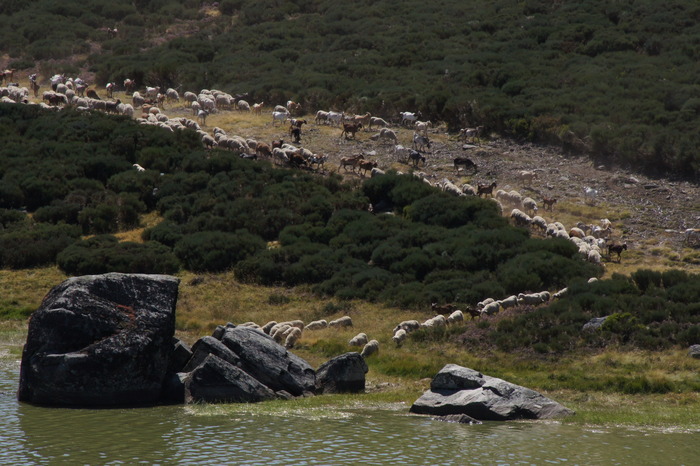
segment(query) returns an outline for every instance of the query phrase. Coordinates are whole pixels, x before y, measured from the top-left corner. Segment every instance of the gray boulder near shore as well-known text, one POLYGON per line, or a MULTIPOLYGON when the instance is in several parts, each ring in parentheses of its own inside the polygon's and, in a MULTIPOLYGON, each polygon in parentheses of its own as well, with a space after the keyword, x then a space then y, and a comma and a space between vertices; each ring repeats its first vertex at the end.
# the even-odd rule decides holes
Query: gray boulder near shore
POLYGON ((86 276, 70 278, 52 289, 30 319, 27 339, 22 356, 18 397, 20 401, 46 405, 103 407, 153 404, 159 401, 172 353, 179 280, 173 276, 111 273, 103 275, 86 276))
POLYGON ((417 414, 424 414, 441 416, 457 414, 464 414, 478 420, 550 419, 575 414, 571 410, 533 390, 493 377, 486 375, 474 370, 453 364, 447 364, 432 380, 430 390, 424 393, 410 408, 410 412, 417 414))
POLYGON ((231 324, 217 327, 213 336, 202 337, 190 348, 174 336, 179 279, 163 275, 109 273, 68 279, 50 291, 30 320, 28 334, 22 357, 18 395, 20 401, 42 405, 81 407, 119 407, 174 403, 211 402, 255 402, 273 399, 285 399, 327 392, 356 392, 364 390, 367 365, 358 353, 342 355, 321 366, 321 378, 317 381, 316 371, 305 361, 289 351, 259 329, 231 324))

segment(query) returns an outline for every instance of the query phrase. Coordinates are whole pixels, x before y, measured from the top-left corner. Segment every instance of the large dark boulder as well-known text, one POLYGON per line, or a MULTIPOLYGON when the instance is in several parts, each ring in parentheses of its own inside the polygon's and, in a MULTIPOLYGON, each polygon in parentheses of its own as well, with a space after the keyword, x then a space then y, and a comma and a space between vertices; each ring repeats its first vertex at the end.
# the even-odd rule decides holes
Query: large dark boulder
POLYGON ((353 393, 364 392, 365 386, 365 375, 368 371, 368 367, 363 357, 358 352, 349 352, 334 358, 321 365, 316 372, 316 390, 318 394, 327 393, 353 393))
POLYGON ((294 396, 300 396, 313 393, 315 386, 315 371, 307 362, 287 350, 261 331, 246 327, 239 326, 234 328, 227 328, 222 338, 222 343, 236 354, 241 360, 241 369, 274 391, 285 391, 294 396))
POLYGON ((430 390, 424 393, 410 408, 411 413, 437 415, 465 414, 479 420, 549 419, 574 414, 571 410, 533 390, 453 364, 447 364, 433 379, 430 390))
POLYGON ((22 357, 18 397, 20 401, 46 405, 110 407, 154 404, 158 402, 167 372, 172 351, 179 280, 173 276, 112 273, 71 278, 51 290, 30 319, 28 334, 22 357))
POLYGON ((192 371, 184 377, 185 393, 185 401, 189 403, 198 402, 207 402, 211 403, 222 402, 250 403, 274 399, 278 397, 273 391, 239 368, 210 353, 203 362, 192 371))

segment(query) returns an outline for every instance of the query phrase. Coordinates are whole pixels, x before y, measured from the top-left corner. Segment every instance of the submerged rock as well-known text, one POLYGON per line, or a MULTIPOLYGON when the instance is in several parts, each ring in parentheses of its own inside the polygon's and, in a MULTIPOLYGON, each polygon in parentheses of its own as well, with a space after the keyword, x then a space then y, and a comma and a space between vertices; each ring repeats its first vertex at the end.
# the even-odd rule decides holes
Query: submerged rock
POLYGON ((493 377, 487 376, 471 369, 448 363, 433 379, 430 390, 424 393, 412 406, 410 412, 418 414, 443 415, 464 414, 479 420, 549 419, 574 414, 571 410, 533 390, 493 377))
POLYGON ((179 280, 173 276, 112 273, 70 278, 52 289, 44 299, 39 309, 32 314, 22 357, 18 397, 20 401, 46 405, 111 407, 156 404, 159 400, 173 351, 173 341, 179 280))

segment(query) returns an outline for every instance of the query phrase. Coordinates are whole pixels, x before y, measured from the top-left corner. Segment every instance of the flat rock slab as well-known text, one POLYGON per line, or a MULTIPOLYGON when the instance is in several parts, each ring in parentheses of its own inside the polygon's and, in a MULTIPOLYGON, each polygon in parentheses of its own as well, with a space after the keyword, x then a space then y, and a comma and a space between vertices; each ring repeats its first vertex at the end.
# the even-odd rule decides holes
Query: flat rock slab
POLYGON ((443 416, 457 414, 464 414, 478 420, 550 419, 575 414, 571 410, 533 390, 493 377, 488 376, 468 368, 448 363, 436 376, 431 383, 431 389, 423 394, 410 408, 411 413, 443 416))
POLYGON ((39 309, 32 314, 22 357, 18 397, 20 401, 46 405, 110 407, 154 404, 158 402, 172 353, 179 278, 163 275, 128 274, 110 273, 102 275, 74 277, 53 288, 44 299, 39 309))

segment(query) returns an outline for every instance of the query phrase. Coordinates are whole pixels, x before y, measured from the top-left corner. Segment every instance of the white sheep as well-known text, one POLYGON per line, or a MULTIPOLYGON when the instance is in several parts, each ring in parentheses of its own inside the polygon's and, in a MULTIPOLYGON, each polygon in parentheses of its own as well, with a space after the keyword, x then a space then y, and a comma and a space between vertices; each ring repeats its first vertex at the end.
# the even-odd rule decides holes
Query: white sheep
POLYGON ((518 296, 518 304, 531 305, 536 305, 548 302, 551 297, 550 293, 547 291, 543 291, 538 293, 532 293, 528 294, 520 293, 518 296))
POLYGON ((145 171, 145 168, 138 164, 139 163, 135 163, 132 165, 137 171, 141 172, 145 171))
POLYGON ((522 205, 525 210, 530 214, 534 215, 538 210, 538 206, 536 201, 533 199, 529 197, 525 197, 522 201, 522 205))
POLYGON ((372 126, 385 128, 389 126, 387 122, 383 119, 378 117, 372 117, 371 116, 369 126, 368 124, 370 131, 372 128, 372 126))
POLYGON ((379 352, 379 343, 378 341, 373 339, 366 344, 360 353, 363 358, 366 358, 374 354, 379 352))
POLYGON ((460 310, 456 310, 450 314, 446 319, 448 324, 452 324, 465 321, 464 320, 464 313, 460 310))
POLYGON ((402 329, 406 331, 408 333, 419 329, 421 325, 420 324, 417 320, 410 320, 406 321, 403 321, 399 324, 393 329, 393 333, 395 333, 399 330, 402 329))
POLYGON ((501 307, 500 303, 497 301, 492 301, 484 306, 481 310, 481 314, 484 315, 491 315, 495 314, 499 312, 501 307))
POLYGON ((293 327, 289 334, 287 336, 285 340, 285 345, 284 343, 285 348, 293 348, 300 338, 301 338, 302 332, 299 328, 293 327))
POLYGON ((352 320, 350 316, 344 316, 329 322, 329 327, 352 327, 353 325, 352 320))
POLYGON ((568 287, 566 287, 554 293, 552 296, 553 299, 559 299, 563 297, 568 291, 568 287))
POLYGON ((407 337, 407 335, 408 335, 406 331, 402 329, 400 329, 393 335, 392 339, 395 343, 397 347, 400 346, 407 337))
POLYGON ((517 306, 518 304, 517 296, 513 295, 509 297, 502 300, 497 301, 504 310, 513 307, 517 306))
POLYGON ((388 128, 381 128, 379 132, 372 136, 370 136, 370 140, 376 140, 387 141, 394 144, 398 144, 398 138, 395 132, 388 128))
POLYGON ((287 325, 283 325, 278 327, 273 331, 271 329, 270 335, 277 343, 281 343, 283 339, 287 336, 293 327, 287 325))
POLYGON ((407 112, 400 112, 399 114, 401 117, 401 124, 404 125, 413 125, 418 119, 418 115, 417 113, 407 112))
POLYGON ((421 323, 421 328, 428 328, 445 327, 447 323, 445 316, 440 314, 426 320, 422 325, 421 323))
POLYGON ((250 104, 246 101, 241 99, 237 102, 237 106, 239 111, 246 111, 250 112, 251 111, 250 104))
POLYGON ((313 321, 308 324, 303 328, 306 330, 316 330, 323 329, 328 327, 328 322, 324 319, 321 320, 313 321))
POLYGON ((547 230, 547 224, 546 220, 542 217, 537 215, 532 217, 532 226, 538 228, 544 232, 547 230))
POLYGON ((180 98, 179 94, 176 90, 172 88, 168 88, 165 94, 169 102, 179 102, 180 98))
POLYGON ((348 344, 351 346, 363 346, 368 343, 369 340, 367 335, 364 333, 359 333, 351 339, 349 340, 348 344))
POLYGON ((462 189, 461 189, 447 179, 444 179, 441 184, 442 184, 442 190, 445 192, 459 197, 466 196, 462 189))
POLYGON ((514 220, 515 225, 520 226, 527 226, 531 224, 532 220, 530 216, 520 210, 516 208, 511 211, 510 217, 514 220))
POLYGON ((269 321, 269 322, 265 324, 262 328, 262 329, 264 333, 269 335, 271 330, 277 323, 276 321, 269 321))

